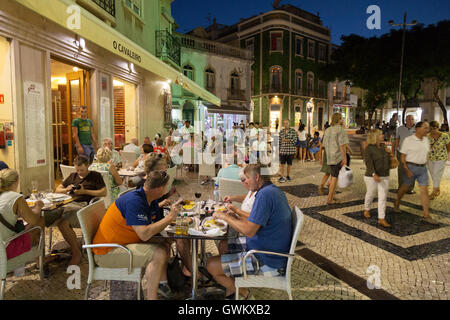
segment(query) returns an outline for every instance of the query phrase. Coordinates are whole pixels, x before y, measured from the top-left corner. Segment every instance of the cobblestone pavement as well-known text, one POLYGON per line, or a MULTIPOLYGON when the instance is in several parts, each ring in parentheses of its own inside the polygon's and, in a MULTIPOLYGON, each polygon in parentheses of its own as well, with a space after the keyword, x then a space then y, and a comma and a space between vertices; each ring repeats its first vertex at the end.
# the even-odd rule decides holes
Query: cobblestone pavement
MULTIPOLYGON (((326 207, 326 196, 318 196, 316 188, 322 177, 318 163, 301 163, 294 161, 291 174, 292 181, 280 184, 273 179, 274 183, 284 189, 291 206, 296 204, 305 214, 305 223, 299 239, 308 248, 365 281, 374 273, 368 270, 370 265, 379 268, 381 284, 381 289, 400 299, 450 299, 450 201, 450 167, 447 165, 441 185, 441 196, 431 202, 432 216, 440 223, 439 227, 420 221, 421 214, 419 191, 416 186, 417 195, 405 195, 401 207, 403 214, 396 214, 388 208, 386 219, 392 224, 392 230, 376 226, 376 203, 373 203, 372 218, 369 222, 362 218, 363 202, 365 191, 363 179, 364 166, 361 160, 353 160, 351 166, 354 172, 355 183, 347 189, 338 189, 337 197, 339 204, 326 207)), ((67 265, 55 262, 50 264, 50 278, 40 281, 38 271, 33 263, 27 266, 25 276, 17 278, 12 275, 7 278, 5 299, 35 299, 76 300, 83 299, 88 273, 87 257, 81 263, 81 289, 68 290, 66 284, 69 275, 66 271, 67 265)), ((354 300, 369 299, 370 294, 346 280, 332 275, 297 254, 293 264, 292 277, 293 298, 297 300, 329 299, 334 300, 354 300)), ((197 185, 196 174, 184 172, 182 178, 177 181, 177 190, 186 198, 193 198, 193 186, 197 185)), ((105 282, 97 281, 91 286, 90 299, 109 300, 109 286, 105 286, 105 282)), ((251 289, 256 299, 288 299, 287 294, 277 290, 251 289)), ((56 249, 67 246, 58 231, 54 231, 53 236, 56 249)), ((397 189, 397 179, 396 170, 391 170, 390 189, 397 189)), ((218 254, 213 241, 207 241, 206 248, 212 254, 218 254)), ((205 186, 203 190, 203 198, 212 197, 212 186, 205 186)), ((389 192, 388 198, 395 198, 395 192, 389 192)), ((76 229, 78 235, 81 242, 81 231, 76 229)), ((393 207, 392 202, 388 202, 388 207, 393 207)))

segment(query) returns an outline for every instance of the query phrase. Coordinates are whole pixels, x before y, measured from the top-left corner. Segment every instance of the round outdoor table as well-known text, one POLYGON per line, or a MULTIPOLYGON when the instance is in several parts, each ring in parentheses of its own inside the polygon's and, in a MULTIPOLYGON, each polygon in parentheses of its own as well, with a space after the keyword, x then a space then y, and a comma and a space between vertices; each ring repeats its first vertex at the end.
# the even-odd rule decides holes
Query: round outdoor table
POLYGON ((212 237, 213 236, 181 235, 177 235, 173 232, 168 232, 165 230, 159 234, 153 237, 153 238, 178 240, 179 239, 187 239, 191 240, 192 260, 192 284, 191 299, 194 300, 197 298, 197 286, 198 288, 197 282, 198 274, 197 249, 198 241, 200 241, 203 249, 205 239, 206 240, 225 240, 229 239, 228 235, 228 231, 229 225, 227 231, 224 235, 212 237))

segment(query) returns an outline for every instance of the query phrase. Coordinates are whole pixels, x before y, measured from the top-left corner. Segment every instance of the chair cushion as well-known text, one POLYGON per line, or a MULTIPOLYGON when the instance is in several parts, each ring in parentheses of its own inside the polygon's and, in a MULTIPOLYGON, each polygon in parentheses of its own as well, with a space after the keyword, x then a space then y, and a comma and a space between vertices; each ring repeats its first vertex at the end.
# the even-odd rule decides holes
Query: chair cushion
POLYGON ((11 272, 20 267, 28 263, 34 262, 35 258, 39 257, 39 253, 38 246, 33 246, 30 250, 14 258, 7 260, 7 266, 6 271, 7 273, 11 272))

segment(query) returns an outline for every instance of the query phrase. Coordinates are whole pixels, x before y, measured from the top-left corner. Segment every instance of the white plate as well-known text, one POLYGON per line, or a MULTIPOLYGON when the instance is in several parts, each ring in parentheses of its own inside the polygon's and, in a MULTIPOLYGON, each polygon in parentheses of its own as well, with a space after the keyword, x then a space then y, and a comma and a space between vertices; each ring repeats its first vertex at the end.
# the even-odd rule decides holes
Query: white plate
MULTIPOLYGON (((42 200, 44 204, 44 208, 47 207, 49 207, 53 205, 53 203, 47 199, 44 199, 42 200)), ((29 204, 33 204, 34 206, 34 203, 38 200, 26 199, 26 202, 29 204)))
POLYGON ((208 217, 204 219, 201 224, 202 227, 207 230, 216 229, 226 230, 226 229, 228 225, 224 220, 220 219, 215 219, 212 217, 208 217), (206 228, 205 223, 210 220, 215 220, 222 223, 223 225, 223 227, 215 226, 207 227, 206 228))
POLYGON ((50 193, 46 195, 46 198, 50 201, 56 202, 59 201, 63 201, 71 199, 72 197, 69 195, 57 193, 50 193))

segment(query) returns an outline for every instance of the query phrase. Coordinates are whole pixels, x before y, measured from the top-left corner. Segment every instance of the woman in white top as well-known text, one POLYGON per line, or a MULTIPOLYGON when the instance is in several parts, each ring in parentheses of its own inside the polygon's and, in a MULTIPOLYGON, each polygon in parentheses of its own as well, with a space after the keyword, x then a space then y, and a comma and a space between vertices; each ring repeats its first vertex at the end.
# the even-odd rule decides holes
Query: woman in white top
POLYGON ((301 124, 297 133, 298 139, 299 139, 300 157, 301 162, 305 162, 307 155, 307 146, 308 148, 307 141, 307 135, 304 124, 301 124))
MULTIPOLYGON (((236 215, 240 219, 248 219, 250 215, 255 199, 256 192, 250 190, 249 185, 245 182, 246 178, 242 169, 239 173, 240 179, 241 177, 241 182, 245 188, 250 191, 245 195, 229 196, 224 196, 224 202, 227 203, 228 214, 232 214, 236 215), (233 202, 241 202, 241 209, 231 203, 233 202)), ((218 245, 219 254, 221 255, 230 252, 232 248, 240 238, 230 236, 228 240, 221 240, 218 245)), ((238 236, 237 232, 231 228, 229 230, 229 235, 236 233, 236 236, 238 236)))
MULTIPOLYGON (((40 226, 44 230, 45 223, 43 218, 40 213, 44 205, 43 201, 36 201, 32 210, 30 208, 22 195, 17 192, 19 181, 19 176, 16 170, 10 169, 5 169, 0 171, 0 214, 7 223, 11 226, 15 226, 20 217, 29 224, 24 228, 29 229, 36 226, 40 226)), ((40 236, 40 230, 36 229, 17 238, 9 243, 6 249, 7 259, 11 259, 20 255, 30 250, 34 246, 39 244, 40 236)), ((19 232, 11 230, 0 221, 0 240, 4 241, 16 235, 19 232)))

